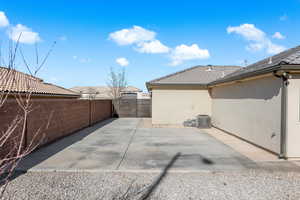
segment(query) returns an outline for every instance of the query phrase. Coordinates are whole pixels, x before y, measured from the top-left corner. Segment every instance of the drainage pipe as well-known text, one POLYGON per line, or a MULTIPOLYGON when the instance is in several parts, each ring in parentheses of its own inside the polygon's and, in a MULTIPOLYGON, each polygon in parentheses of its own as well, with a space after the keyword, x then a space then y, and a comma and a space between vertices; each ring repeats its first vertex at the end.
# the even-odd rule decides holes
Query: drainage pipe
POLYGON ((274 71, 273 74, 275 77, 280 78, 281 78, 282 82, 281 89, 282 87, 281 96, 281 127, 280 146, 280 151, 279 158, 284 159, 288 158, 287 157, 286 152, 287 147, 286 144, 286 138, 287 131, 286 127, 287 111, 287 87, 289 83, 288 78, 289 80, 289 75, 287 72, 281 71, 274 71))

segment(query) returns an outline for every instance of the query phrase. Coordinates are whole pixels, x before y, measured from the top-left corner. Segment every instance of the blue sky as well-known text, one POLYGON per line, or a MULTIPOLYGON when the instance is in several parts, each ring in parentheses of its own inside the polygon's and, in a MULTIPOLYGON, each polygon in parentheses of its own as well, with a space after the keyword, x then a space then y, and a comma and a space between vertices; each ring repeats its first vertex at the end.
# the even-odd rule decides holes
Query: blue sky
MULTIPOLYGON (((110 66, 116 69, 125 67, 129 84, 136 86, 145 90, 145 82, 176 71, 196 65, 216 64, 221 65, 243 65, 244 60, 251 63, 268 56, 272 55, 285 49, 300 45, 300 0, 272 1, 255 0, 249 1, 143 1, 71 1, 55 0, 39 2, 34 0, 20 1, 8 1, 0 0, 0 40, 3 53, 7 52, 8 40, 16 40, 16 35, 22 32, 22 48, 28 61, 34 64, 34 43, 37 43, 40 54, 44 54, 50 47, 53 41, 58 41, 46 64, 38 75, 46 81, 69 88, 75 86, 82 86, 105 85, 110 66)), ((19 70, 26 71, 20 57, 17 63, 19 70)))

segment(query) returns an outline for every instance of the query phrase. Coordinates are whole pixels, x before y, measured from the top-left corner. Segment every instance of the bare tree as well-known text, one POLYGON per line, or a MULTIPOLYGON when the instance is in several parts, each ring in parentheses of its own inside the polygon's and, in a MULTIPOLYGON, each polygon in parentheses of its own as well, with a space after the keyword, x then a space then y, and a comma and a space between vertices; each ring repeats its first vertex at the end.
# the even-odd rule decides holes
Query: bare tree
POLYGON ((119 109, 119 105, 120 99, 122 95, 122 91, 127 87, 127 82, 125 70, 124 68, 120 70, 116 71, 112 68, 110 68, 109 78, 107 84, 107 85, 109 88, 109 93, 113 103, 114 109, 114 115, 119 109))
POLYGON ((15 100, 21 112, 15 115, 11 122, 7 124, 7 128, 4 130, 0 130, 0 153, 5 153, 2 155, 0 154, 0 199, 2 198, 12 175, 20 162, 22 158, 23 158, 34 150, 39 145, 42 140, 41 134, 41 129, 38 129, 34 134, 32 140, 28 142, 26 146, 23 145, 26 138, 26 126, 29 113, 34 109, 31 99, 34 82, 38 80, 35 76, 36 76, 43 66, 51 53, 53 48, 56 43, 54 42, 50 49, 42 59, 39 58, 37 45, 35 45, 35 56, 36 58, 34 66, 29 65, 19 45, 19 41, 22 34, 20 34, 17 43, 9 42, 8 57, 6 64, 1 53, 0 56, 0 62, 7 66, 5 71, 0 74, 0 109, 3 109, 9 98, 11 98, 15 100), (18 51, 30 75, 26 78, 23 87, 26 93, 16 92, 12 92, 13 88, 17 87, 18 81, 18 73, 15 67, 16 59, 18 51), (41 139, 37 140, 38 136, 41 139))
POLYGON ((95 96, 99 93, 96 91, 97 90, 91 87, 89 87, 87 91, 88 98, 89 100, 93 100, 97 97, 95 96))

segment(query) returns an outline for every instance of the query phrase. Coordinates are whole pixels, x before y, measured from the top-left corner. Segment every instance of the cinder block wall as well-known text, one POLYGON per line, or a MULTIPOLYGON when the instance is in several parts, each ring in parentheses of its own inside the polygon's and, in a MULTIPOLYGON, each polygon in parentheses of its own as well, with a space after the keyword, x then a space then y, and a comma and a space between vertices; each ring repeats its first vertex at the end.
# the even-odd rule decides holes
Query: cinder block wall
MULTIPOLYGON (((74 99, 36 98, 31 99, 32 105, 32 110, 29 114, 26 126, 26 137, 23 144, 24 148, 29 145, 32 141, 36 144, 43 145, 68 135, 76 131, 89 126, 97 122, 110 118, 112 114, 112 107, 111 100, 82 100, 74 99)), ((0 137, 4 133, 17 115, 23 116, 20 108, 15 100, 16 99, 8 99, 0 110, 0 137)), ((5 153, 10 150, 13 144, 13 140, 17 139, 21 134, 22 126, 21 122, 14 132, 11 138, 11 143, 0 149, 0 155, 5 153)))
MULTIPOLYGON (((7 100, 4 105, 0 108, 0 137, 1 137, 5 134, 7 134, 12 127, 14 127, 14 131, 9 135, 9 139, 7 139, 5 143, 0 147, 0 156, 2 159, 4 155, 8 155, 8 153, 12 153, 16 151, 17 146, 15 141, 20 141, 20 139, 22 128, 21 124, 22 125, 23 121, 21 120, 17 120, 17 117, 18 116, 22 113, 20 108, 15 101, 13 101, 7 100), (16 124, 17 121, 18 121, 18 126, 13 126, 11 125, 16 124)), ((24 144, 25 140, 23 143, 23 147, 25 145, 24 144)))
POLYGON ((89 123, 93 124, 108 118, 111 117, 112 113, 112 101, 110 100, 94 100, 89 102, 91 102, 91 122, 89 123))

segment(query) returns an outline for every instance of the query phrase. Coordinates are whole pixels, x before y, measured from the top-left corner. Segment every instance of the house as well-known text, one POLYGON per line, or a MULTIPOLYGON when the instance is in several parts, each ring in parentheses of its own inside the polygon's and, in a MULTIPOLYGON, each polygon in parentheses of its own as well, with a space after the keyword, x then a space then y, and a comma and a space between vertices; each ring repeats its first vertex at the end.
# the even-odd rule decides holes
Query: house
POLYGON ((197 66, 162 77, 151 81, 146 84, 148 90, 152 92, 152 123, 160 125, 176 125, 181 124, 194 118, 200 114, 204 114, 211 115, 211 99, 207 84, 225 76, 239 69, 239 66, 215 66, 209 65, 207 66, 197 66))
MULTIPOLYGON (((81 94, 81 98, 84 99, 112 99, 111 89, 107 86, 78 86, 70 89, 71 90, 73 91, 81 94)), ((132 86, 128 86, 121 91, 121 96, 127 97, 140 99, 145 98, 147 98, 145 94, 138 88, 132 86)), ((150 98, 149 95, 148 98, 150 98)))
POLYGON ((7 94, 11 97, 15 94, 26 94, 30 93, 32 98, 46 98, 44 97, 51 98, 79 98, 80 94, 65 88, 45 82, 41 79, 31 75, 12 69, 4 67, 0 67, 0 94, 7 94))
POLYGON ((300 157, 300 73, 300 46, 293 48, 245 67, 241 68, 233 66, 199 66, 169 75, 146 83, 148 90, 152 92, 152 124, 183 124, 185 120, 193 119, 199 114, 206 114, 211 116, 213 125, 214 126, 225 131, 272 152, 277 154, 281 157, 288 158, 300 157))

